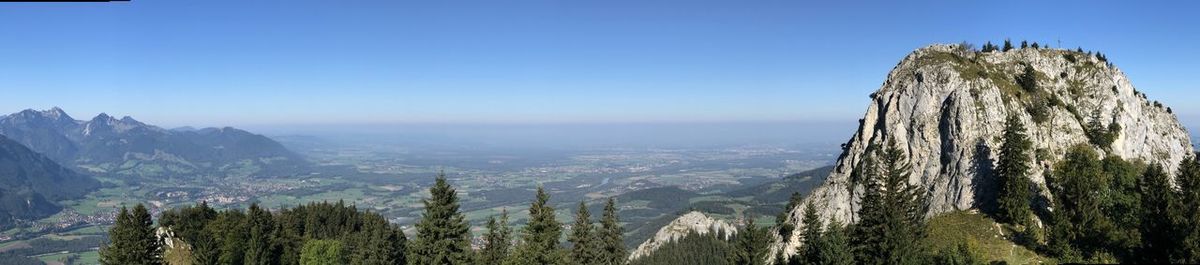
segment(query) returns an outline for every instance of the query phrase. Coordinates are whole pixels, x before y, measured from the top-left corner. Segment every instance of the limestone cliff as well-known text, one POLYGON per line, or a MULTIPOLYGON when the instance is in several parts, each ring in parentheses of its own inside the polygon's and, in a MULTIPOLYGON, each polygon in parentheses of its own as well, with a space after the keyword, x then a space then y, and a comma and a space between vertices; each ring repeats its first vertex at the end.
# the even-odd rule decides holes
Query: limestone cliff
POLYGON ((700 212, 692 211, 677 218, 662 228, 651 238, 639 245, 637 249, 630 253, 629 260, 633 260, 648 255, 663 245, 670 242, 678 239, 692 232, 699 234, 705 234, 718 231, 722 232, 727 236, 735 234, 737 230, 734 226, 724 221, 710 217, 700 212))
MULTIPOLYGON (((1179 161, 1193 152, 1188 133, 1168 108, 1147 99, 1146 95, 1136 90, 1125 75, 1106 59, 1087 53, 1056 49, 1016 49, 1008 51, 976 52, 957 45, 934 45, 916 50, 904 58, 888 75, 881 88, 870 96, 871 101, 857 131, 845 145, 832 173, 807 199, 817 203, 822 218, 853 222, 861 187, 851 196, 849 177, 853 168, 860 162, 868 145, 883 144, 892 139, 908 156, 913 170, 909 182, 923 187, 931 197, 930 215, 949 211, 976 207, 994 194, 995 179, 991 174, 999 148, 1006 115, 1017 115, 1025 124, 1036 151, 1033 159, 1036 165, 1030 176, 1044 195, 1046 191, 1043 172, 1071 146, 1090 143, 1103 153, 1162 165, 1174 172, 1179 161), (1107 135, 1086 128, 1101 127, 1107 135), (1109 145, 1098 137, 1112 138, 1109 145)), ((781 250, 792 255, 800 244, 798 233, 788 238, 775 237, 769 258, 781 250)), ((788 218, 800 230, 799 218, 802 206, 790 211, 788 218)))

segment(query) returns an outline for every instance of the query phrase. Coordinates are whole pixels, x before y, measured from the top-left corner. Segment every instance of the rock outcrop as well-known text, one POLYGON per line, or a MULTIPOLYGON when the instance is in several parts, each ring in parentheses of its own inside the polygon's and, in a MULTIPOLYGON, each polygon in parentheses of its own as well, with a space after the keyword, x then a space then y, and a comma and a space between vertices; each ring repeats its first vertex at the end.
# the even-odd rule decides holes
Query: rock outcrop
MULTIPOLYGON (((861 189, 848 183, 851 172, 861 161, 868 146, 874 144, 883 145, 890 141, 909 155, 912 172, 909 182, 923 187, 931 197, 930 215, 956 210, 978 207, 995 193, 995 181, 991 172, 997 157, 1006 116, 1014 115, 1024 122, 1036 151, 1033 159, 1036 164, 1029 176, 1047 196, 1043 172, 1072 146, 1089 143, 1103 154, 1162 165, 1173 172, 1179 161, 1194 152, 1188 134, 1169 108, 1148 100, 1146 95, 1136 90, 1125 75, 1105 59, 1087 53, 1056 49, 1016 49, 1008 51, 976 52, 957 45, 934 45, 916 50, 901 61, 890 73, 880 89, 871 95, 871 103, 855 134, 845 145, 832 173, 806 200, 815 202, 823 219, 836 218, 844 222, 853 222, 861 189), (1098 137, 1113 139, 1110 145, 1106 143, 1098 137), (1093 128, 1105 128, 1104 133, 1096 132, 1093 128)), ((779 250, 792 255, 801 243, 797 234, 787 238, 776 237, 768 257, 774 257, 779 250)), ((800 230, 801 206, 790 211, 788 218, 800 230)))
POLYGON ((633 260, 648 255, 663 245, 678 239, 690 233, 705 234, 712 232, 717 232, 724 233, 727 237, 736 233, 737 231, 736 227, 724 221, 710 217, 700 212, 692 211, 677 218, 662 228, 651 238, 639 245, 637 249, 630 253, 629 260, 633 260))

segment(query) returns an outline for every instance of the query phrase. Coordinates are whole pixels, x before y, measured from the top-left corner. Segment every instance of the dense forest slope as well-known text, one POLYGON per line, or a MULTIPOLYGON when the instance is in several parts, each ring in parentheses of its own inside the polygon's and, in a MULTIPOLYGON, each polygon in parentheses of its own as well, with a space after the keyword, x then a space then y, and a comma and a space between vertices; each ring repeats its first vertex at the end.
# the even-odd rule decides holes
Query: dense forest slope
POLYGON ((55 163, 43 155, 36 153, 16 142, 0 135, 0 228, 6 228, 14 224, 15 220, 30 220, 37 219, 57 213, 60 209, 53 201, 79 198, 100 186, 99 182, 91 178, 74 172, 55 163))
POLYGON ((118 119, 102 113, 88 121, 75 120, 58 107, 43 111, 27 110, 0 117, 0 133, 64 165, 77 167, 88 172, 148 177, 188 175, 221 175, 244 176, 294 174, 302 171, 309 165, 303 158, 267 137, 232 128, 179 129, 169 130, 146 124, 129 117, 118 119))
MULTIPOLYGON (((857 131, 849 141, 827 180, 806 199, 819 205, 821 219, 854 220, 863 187, 854 183, 853 171, 861 162, 869 146, 881 146, 891 140, 907 155, 912 167, 909 183, 920 185, 930 196, 928 215, 978 207, 996 191, 993 169, 1006 118, 1012 114, 1028 127, 1028 135, 1035 151, 1034 166, 1029 175, 1043 196, 1049 198, 1043 173, 1054 161, 1078 144, 1091 145, 1104 156, 1111 155, 1126 159, 1161 165, 1173 173, 1180 161, 1194 152, 1188 134, 1169 108, 1147 99, 1147 95, 1136 90, 1123 73, 1098 53, 1055 49, 1015 49, 1003 51, 976 51, 960 45, 934 45, 916 50, 903 59, 890 73, 880 89, 870 96, 871 101, 857 131)), ((780 250, 792 255, 801 243, 797 234, 787 238, 775 237, 771 255, 780 250)), ((801 207, 796 207, 786 218, 800 229, 801 207)))

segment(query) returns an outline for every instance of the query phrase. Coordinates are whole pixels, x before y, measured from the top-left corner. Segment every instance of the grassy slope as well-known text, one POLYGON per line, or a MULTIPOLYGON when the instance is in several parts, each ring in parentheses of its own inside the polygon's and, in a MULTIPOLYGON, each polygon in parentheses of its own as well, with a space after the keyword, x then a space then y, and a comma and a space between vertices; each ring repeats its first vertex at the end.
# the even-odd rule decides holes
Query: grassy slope
POLYGON ((934 251, 954 247, 961 242, 967 242, 977 253, 981 257, 988 261, 1005 261, 1009 264, 1025 264, 1054 263, 1054 260, 1040 255, 1033 251, 1009 241, 1011 230, 1003 228, 990 218, 980 213, 964 211, 957 211, 940 215, 930 219, 928 225, 928 236, 926 242, 934 251))

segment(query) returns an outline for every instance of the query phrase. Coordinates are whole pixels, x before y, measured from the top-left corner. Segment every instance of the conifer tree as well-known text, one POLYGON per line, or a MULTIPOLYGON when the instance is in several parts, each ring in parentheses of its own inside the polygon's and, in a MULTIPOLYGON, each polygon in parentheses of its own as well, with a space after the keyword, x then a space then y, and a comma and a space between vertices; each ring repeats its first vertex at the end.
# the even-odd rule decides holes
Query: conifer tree
POLYGON ((732 253, 729 258, 729 263, 737 265, 761 265, 765 264, 766 245, 768 232, 764 229, 757 227, 753 218, 747 218, 747 223, 734 238, 732 253))
POLYGON ((1178 170, 1177 182, 1180 189, 1179 200, 1181 208, 1178 216, 1180 230, 1178 239, 1179 247, 1175 258, 1172 262, 1193 264, 1200 263, 1200 158, 1194 156, 1183 161, 1178 170))
POLYGON ((798 256, 794 258, 803 261, 803 264, 819 264, 821 257, 823 235, 821 231, 824 225, 819 218, 816 212, 814 202, 810 201, 806 205, 803 214, 802 221, 804 225, 804 229, 801 235, 802 241, 801 251, 798 251, 798 256))
POLYGON ((508 227, 508 215, 506 210, 502 209, 500 218, 490 217, 486 226, 489 231, 485 235, 485 245, 480 251, 480 258, 477 260, 479 265, 488 265, 501 264, 507 256, 511 245, 511 228, 508 227))
POLYGON ((886 149, 872 148, 865 160, 866 167, 862 168, 865 179, 864 194, 859 212, 860 220, 855 227, 854 240, 857 244, 856 259, 859 264, 917 264, 923 261, 921 240, 924 238, 925 228, 923 217, 927 207, 927 197, 917 186, 908 184, 910 169, 904 153, 890 141, 886 149))
POLYGON ((1028 48, 1028 42, 1023 40, 1020 45, 1021 48, 1023 49, 1028 48))
POLYGON ((406 256, 409 264, 419 265, 448 264, 454 265, 471 263, 471 256, 469 228, 464 216, 460 211, 456 191, 448 184, 444 173, 439 173, 434 184, 430 189, 431 198, 424 200, 425 208, 421 218, 416 224, 417 234, 409 248, 410 254, 406 256))
POLYGON ((1004 44, 1002 50, 1004 52, 1006 52, 1013 49, 1014 48, 1010 40, 1006 39, 1004 42, 1004 44))
POLYGON ((819 252, 819 260, 813 264, 833 265, 850 265, 854 264, 854 256, 845 226, 836 219, 831 220, 817 243, 819 252))
POLYGON ((252 204, 247 212, 247 217, 249 232, 249 240, 247 241, 244 261, 245 264, 262 265, 272 264, 276 263, 277 252, 274 246, 274 230, 275 226, 271 214, 256 204, 252 204))
POLYGON ((1142 220, 1140 230, 1142 237, 1140 251, 1141 261, 1150 264, 1157 264, 1170 263, 1172 252, 1178 245, 1175 239, 1176 234, 1173 220, 1177 214, 1173 211, 1178 205, 1169 181, 1169 177, 1159 165, 1153 163, 1144 173, 1140 181, 1142 204, 1142 220))
POLYGON ((618 218, 615 199, 611 197, 607 200, 604 208, 599 235, 601 254, 601 264, 608 265, 615 265, 624 264, 627 255, 627 251, 624 244, 623 231, 618 218))
POLYGON ((1030 151, 1032 144, 1026 135, 1024 126, 1016 115, 1010 115, 1007 119, 1003 136, 1003 144, 1000 151, 996 172, 999 188, 997 199, 997 219, 1002 222, 1020 225, 1026 225, 1031 213, 1030 204, 1031 193, 1030 188, 1032 184, 1027 175, 1030 169, 1030 151))
POLYGON ((558 247, 562 227, 555 217, 555 210, 549 203, 549 196, 540 185, 537 189, 535 201, 531 205, 529 209, 529 220, 523 230, 522 242, 518 245, 516 250, 505 263, 519 265, 546 264, 566 264, 566 256, 558 247))
POLYGON ((101 264, 126 265, 150 265, 161 264, 161 243, 156 236, 151 217, 146 208, 141 204, 137 204, 132 211, 122 207, 113 226, 109 232, 110 243, 99 250, 101 264))
POLYGON ((588 265, 599 264, 599 250, 597 246, 600 242, 597 241, 592 224, 590 220, 590 214, 585 203, 581 201, 579 204, 574 223, 568 241, 572 243, 571 256, 572 265, 588 265))
POLYGON ((1108 238, 1114 228, 1110 219, 1104 215, 1098 193, 1107 189, 1105 183, 1106 177, 1096 152, 1087 145, 1077 145, 1069 150, 1063 160, 1056 164, 1048 183, 1054 197, 1054 213, 1050 242, 1052 252, 1068 260, 1091 257, 1104 250, 1108 238))

